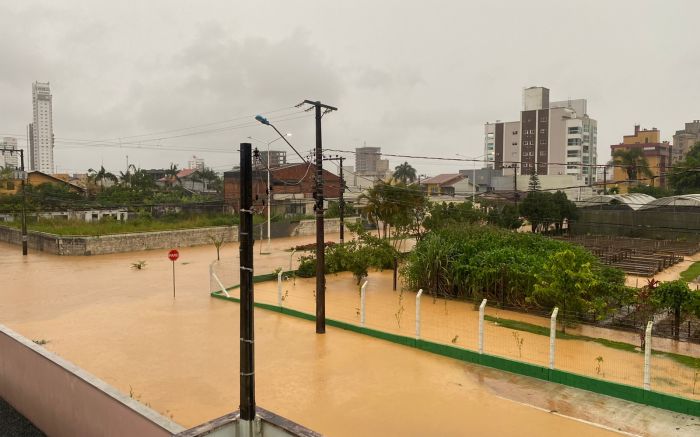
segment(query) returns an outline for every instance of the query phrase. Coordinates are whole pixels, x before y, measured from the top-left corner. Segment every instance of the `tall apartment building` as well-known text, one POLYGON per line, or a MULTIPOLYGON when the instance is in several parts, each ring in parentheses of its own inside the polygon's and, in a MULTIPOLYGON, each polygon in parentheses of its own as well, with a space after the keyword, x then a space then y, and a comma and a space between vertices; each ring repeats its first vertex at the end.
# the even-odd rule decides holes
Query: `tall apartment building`
POLYGON ((198 158, 197 156, 193 155, 191 160, 188 161, 188 169, 194 169, 196 170, 203 171, 205 168, 204 158, 198 158))
MULTIPOLYGON (((663 187, 666 185, 666 177, 667 167, 670 162, 671 150, 671 146, 667 141, 662 142, 660 132, 657 128, 647 129, 640 129, 640 125, 634 125, 634 134, 623 136, 623 142, 615 145, 611 145, 611 154, 618 150, 640 149, 648 164, 652 175, 648 178, 642 175, 637 176, 644 185, 655 185, 663 187)), ((614 171, 613 178, 614 181, 628 181, 629 178, 626 169, 620 166, 616 166, 614 171)), ((631 181, 627 183, 622 183, 618 185, 620 192, 623 193, 627 192, 630 184, 639 182, 631 181)))
POLYGON ((373 173, 377 171, 377 165, 381 157, 381 147, 362 147, 360 148, 356 148, 355 161, 355 168, 358 173, 373 173))
POLYGON ((685 130, 678 130, 673 137, 673 141, 671 161, 674 164, 684 159, 688 151, 695 143, 700 142, 700 120, 694 120, 693 122, 685 123, 685 130))
POLYGON ((7 168, 7 167, 20 168, 19 155, 17 151, 17 139, 12 137, 3 137, 0 141, 0 167, 7 168), (15 152, 11 153, 8 151, 15 150, 15 152))
POLYGON ((278 167, 287 163, 287 158, 286 151, 274 150, 266 151, 268 150, 261 150, 259 151, 261 166, 264 168, 268 166, 271 167, 278 167))
POLYGON ((50 90, 49 83, 34 82, 32 86, 33 112, 33 123, 29 124, 30 156, 29 161, 31 170, 38 171, 49 174, 54 173, 54 156, 53 154, 54 142, 52 112, 52 97, 50 90))
POLYGON ((529 175, 536 171, 539 175, 572 175, 586 184, 592 184, 596 179, 595 166, 597 162, 597 121, 587 116, 587 101, 583 99, 549 102, 549 89, 542 87, 530 87, 523 90, 523 106, 518 121, 486 123, 485 128, 484 153, 487 161, 487 167, 502 170, 504 175, 513 174, 515 164, 518 174, 529 175))

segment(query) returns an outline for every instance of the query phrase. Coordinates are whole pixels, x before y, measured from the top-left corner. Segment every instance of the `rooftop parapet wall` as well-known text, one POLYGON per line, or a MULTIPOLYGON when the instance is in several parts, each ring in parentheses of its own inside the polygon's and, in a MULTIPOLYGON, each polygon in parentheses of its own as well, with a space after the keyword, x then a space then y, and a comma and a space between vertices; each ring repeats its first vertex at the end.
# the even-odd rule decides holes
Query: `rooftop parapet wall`
POLYGON ((169 436, 182 431, 182 427, 116 390, 97 378, 0 324, 0 396, 45 433, 52 436, 137 436, 152 437, 169 436))

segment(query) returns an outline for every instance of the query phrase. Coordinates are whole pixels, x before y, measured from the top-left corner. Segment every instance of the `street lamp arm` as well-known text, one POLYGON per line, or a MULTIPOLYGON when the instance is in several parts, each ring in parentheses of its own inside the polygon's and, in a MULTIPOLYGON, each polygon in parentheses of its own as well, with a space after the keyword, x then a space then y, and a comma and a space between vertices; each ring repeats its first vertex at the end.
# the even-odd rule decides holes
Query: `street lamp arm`
POLYGON ((278 134, 294 151, 300 158, 303 162, 308 163, 305 158, 303 158, 301 154, 297 151, 280 131, 271 123, 269 123, 269 124, 278 134))

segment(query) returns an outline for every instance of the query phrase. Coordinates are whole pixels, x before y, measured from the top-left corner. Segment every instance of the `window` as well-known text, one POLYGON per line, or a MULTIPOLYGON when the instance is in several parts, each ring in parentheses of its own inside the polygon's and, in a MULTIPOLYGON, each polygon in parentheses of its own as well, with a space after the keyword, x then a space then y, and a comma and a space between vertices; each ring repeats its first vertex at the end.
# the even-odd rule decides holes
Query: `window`
POLYGON ((581 144, 581 140, 577 138, 569 138, 571 139, 567 139, 567 145, 571 146, 574 145, 579 145, 581 144))
POLYGON ((567 157, 579 157, 579 151, 575 150, 573 151, 567 151, 567 157))
POLYGON ((568 134, 581 134, 580 127, 576 126, 577 127, 569 127, 568 130, 568 134))
POLYGON ((518 131, 516 130, 512 132, 513 135, 517 135, 518 133, 518 131))
POLYGON ((541 150, 543 151, 539 151, 539 156, 545 156, 547 155, 547 151, 545 150, 541 150))
POLYGON ((546 129, 542 129, 544 128, 540 129, 540 134, 544 134, 546 131, 546 129))

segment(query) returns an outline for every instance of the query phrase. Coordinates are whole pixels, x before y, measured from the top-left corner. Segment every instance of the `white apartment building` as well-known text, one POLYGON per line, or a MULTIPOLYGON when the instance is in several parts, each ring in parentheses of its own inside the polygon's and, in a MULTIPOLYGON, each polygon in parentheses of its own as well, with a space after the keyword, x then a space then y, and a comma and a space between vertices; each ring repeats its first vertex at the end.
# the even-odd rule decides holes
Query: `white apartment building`
POLYGON ((202 171, 205 169, 205 165, 204 160, 203 158, 199 158, 196 156, 192 156, 192 159, 188 161, 188 169, 194 169, 202 171))
POLYGON ((542 87, 530 87, 523 90, 523 107, 518 121, 486 123, 485 128, 484 153, 487 161, 487 167, 502 170, 504 175, 512 174, 516 167, 518 174, 529 175, 536 171, 540 175, 573 175, 583 184, 591 184, 596 181, 597 145, 597 121, 587 116, 587 101, 583 99, 549 102, 549 89, 542 87))
POLYGON ((52 96, 50 90, 49 83, 33 82, 32 87, 33 109, 33 123, 29 124, 30 154, 29 160, 30 166, 30 170, 42 172, 48 174, 54 173, 54 157, 53 153, 54 143, 52 111, 52 96))
POLYGON ((3 137, 0 141, 0 167, 7 168, 7 167, 20 168, 20 162, 19 153, 15 150, 17 150, 17 139, 12 137, 3 137), (8 152, 11 150, 15 151, 12 153, 8 152))

